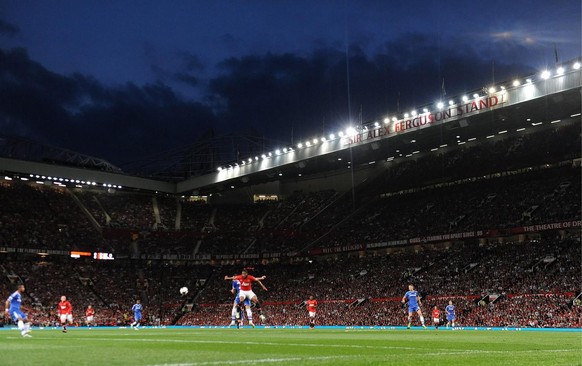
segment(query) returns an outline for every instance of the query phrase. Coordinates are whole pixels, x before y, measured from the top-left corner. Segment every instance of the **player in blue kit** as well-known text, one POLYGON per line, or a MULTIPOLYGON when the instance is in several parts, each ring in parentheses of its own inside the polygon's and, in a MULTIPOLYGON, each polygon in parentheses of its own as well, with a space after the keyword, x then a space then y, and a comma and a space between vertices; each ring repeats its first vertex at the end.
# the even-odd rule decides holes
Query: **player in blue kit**
MULTIPOLYGON (((231 294, 235 295, 231 316, 231 322, 229 326, 233 326, 236 325, 239 329, 243 319, 243 313, 242 309, 240 305, 240 281, 234 279, 232 282, 231 294)), ((243 303, 245 307, 251 305, 250 299, 246 298, 243 303)))
POLYGON ((447 305, 445 309, 447 318, 447 322, 446 326, 448 329, 449 325, 452 325, 452 327, 455 327, 455 322, 456 318, 455 313, 455 307, 452 302, 452 300, 449 300, 449 304, 447 305))
POLYGON ((418 292, 414 288, 413 284, 409 284, 409 289, 406 293, 402 299, 403 305, 408 299, 408 323, 407 328, 410 329, 413 313, 416 312, 419 316, 422 325, 425 330, 426 328, 423 315, 420 307, 422 304, 418 292))
POLYGON ((22 312, 21 307, 22 299, 22 295, 25 291, 25 286, 22 284, 20 284, 15 292, 10 295, 6 301, 5 306, 5 313, 6 317, 10 317, 17 325, 23 337, 31 337, 30 332, 30 323, 27 318, 26 314, 22 312))
POLYGON ((132 310, 134 313, 134 320, 135 320, 131 325, 132 328, 133 326, 135 330, 138 330, 139 325, 142 318, 142 313, 143 307, 139 300, 139 298, 133 306, 132 305, 132 310))

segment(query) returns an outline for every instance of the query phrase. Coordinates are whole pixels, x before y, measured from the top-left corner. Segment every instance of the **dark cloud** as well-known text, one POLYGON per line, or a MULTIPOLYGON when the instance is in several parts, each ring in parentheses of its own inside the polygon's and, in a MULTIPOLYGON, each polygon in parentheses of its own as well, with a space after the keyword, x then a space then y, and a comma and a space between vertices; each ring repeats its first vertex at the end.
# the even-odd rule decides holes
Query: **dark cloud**
POLYGON ((161 83, 139 86, 132 83, 116 86, 104 86, 94 79, 79 74, 68 77, 53 73, 30 59, 23 49, 6 51, 0 50, 0 124, 2 132, 8 134, 18 133, 34 139, 105 158, 119 164, 174 147, 191 143, 200 132, 213 125, 215 119, 209 108, 199 103, 185 100, 177 96, 172 89, 161 83))
POLYGON ((17 35, 20 31, 20 29, 16 26, 5 21, 1 19, 0 20, 0 35, 6 36, 9 37, 13 37, 17 35))
MULTIPOLYGON (((30 58, 24 49, 0 50, 0 128, 3 133, 21 134, 35 139, 104 158, 118 164, 194 142, 207 128, 214 127, 225 133, 254 130, 268 138, 290 142, 292 134, 296 140, 344 128, 349 120, 346 51, 340 47, 322 46, 302 56, 293 53, 253 55, 229 58, 217 65, 217 74, 201 83, 197 73, 204 66, 196 56, 184 54, 176 70, 159 70, 160 74, 171 75, 170 79, 196 87, 201 93, 200 101, 189 100, 181 96, 163 80, 145 85, 129 84, 110 86, 82 73, 66 76, 52 72, 30 58)), ((368 120, 395 113, 398 107, 403 112, 441 98, 443 78, 448 96, 466 92, 507 78, 534 71, 523 65, 503 62, 485 59, 469 44, 439 42, 427 35, 407 34, 394 41, 387 42, 373 55, 354 45, 349 50, 351 121, 368 120)))

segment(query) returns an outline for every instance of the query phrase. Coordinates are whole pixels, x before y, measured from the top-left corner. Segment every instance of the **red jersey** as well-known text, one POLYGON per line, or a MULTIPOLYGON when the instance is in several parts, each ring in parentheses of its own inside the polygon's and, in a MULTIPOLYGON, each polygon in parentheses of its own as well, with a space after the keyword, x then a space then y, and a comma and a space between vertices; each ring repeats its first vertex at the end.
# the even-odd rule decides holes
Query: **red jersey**
POLYGON ((72 306, 69 301, 65 301, 63 302, 59 302, 58 307, 58 314, 61 315, 65 315, 72 314, 72 306))
POLYGON ((307 304, 308 313, 309 312, 316 312, 317 302, 317 300, 307 300, 306 304, 307 304))
POLYGON ((87 308, 86 311, 86 315, 87 317, 95 315, 94 314, 94 309, 92 308, 87 308))
POLYGON ((247 275, 246 279, 241 275, 239 275, 234 278, 234 280, 238 280, 240 283, 240 290, 243 291, 251 291, 252 289, 252 282, 253 282, 257 281, 255 277, 251 275, 247 275))
POLYGON ((433 318, 440 318, 440 310, 438 309, 433 309, 432 314, 433 318))

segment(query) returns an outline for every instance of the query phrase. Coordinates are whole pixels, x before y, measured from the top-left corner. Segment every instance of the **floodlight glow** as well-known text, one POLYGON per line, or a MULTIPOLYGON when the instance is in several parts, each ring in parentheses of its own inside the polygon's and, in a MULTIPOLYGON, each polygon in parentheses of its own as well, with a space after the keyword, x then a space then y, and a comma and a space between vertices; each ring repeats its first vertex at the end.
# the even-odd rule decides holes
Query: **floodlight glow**
POLYGON ((469 98, 467 97, 469 96, 464 95, 463 97, 462 95, 462 100, 463 102, 467 102, 469 98))
POLYGON ((258 161, 259 159, 259 157, 257 156, 255 156, 255 161, 258 161))
POLYGON ((347 134, 350 135, 354 135, 358 132, 352 127, 349 127, 346 131, 347 134))
POLYGON ((262 154, 261 157, 263 160, 267 158, 268 157, 264 154, 262 154))
POLYGON ((575 70, 579 70, 581 66, 580 62, 575 62, 573 66, 573 67, 575 70))
POLYGON ((442 102, 438 102, 437 104, 437 108, 442 109, 444 107, 444 103, 442 102))
POLYGON ((544 70, 541 74, 541 78, 545 80, 549 78, 550 76, 550 72, 548 70, 544 70))
POLYGON ((496 92, 496 88, 494 87, 490 87, 488 90, 489 93, 494 93, 496 92))
POLYGON ((313 140, 313 144, 316 144, 320 141, 316 138, 314 139, 313 140))
POLYGON ((305 144, 307 147, 311 146, 311 144, 308 140, 305 144))
POLYGON ((408 112, 407 114, 406 112, 404 115, 404 118, 408 118, 409 116, 408 112))
POLYGON ((503 91, 506 89, 505 86, 500 86, 500 89, 503 91))
POLYGON ((478 93, 474 93, 473 96, 474 99, 478 99, 479 98, 479 94, 478 93))
POLYGON ((453 100, 449 100, 448 104, 451 106, 454 105, 454 101, 453 100))
POLYGON ((375 127, 379 127, 379 123, 377 122, 375 122, 374 125, 375 127))
POLYGON ((520 85, 520 81, 518 80, 514 80, 512 85, 515 87, 518 87, 520 85))
POLYGON ((284 148, 283 149, 283 153, 287 153, 288 149, 286 147, 284 148))
POLYGON ((335 135, 333 133, 329 135, 329 139, 331 140, 335 139, 335 135))
POLYGON ((302 148, 303 146, 303 144, 302 143, 298 143, 297 146, 297 148, 302 148))
POLYGON ((526 82, 529 84, 533 83, 532 82, 532 80, 533 79, 530 78, 526 79, 526 82))
POLYGON ((321 142, 325 142, 328 140, 324 137, 321 137, 320 140, 321 142))
POLYGON ((252 163, 252 158, 249 158, 248 161, 248 163, 252 163))
POLYGON ((278 148, 275 152, 276 155, 280 155, 281 153, 281 152, 278 148))
POLYGON ((389 122, 389 118, 385 118, 384 121, 385 124, 388 124, 389 122))
POLYGON ((270 158, 272 156, 272 152, 269 152, 268 155, 270 158))
POLYGON ((563 75, 565 71, 566 70, 562 67, 559 67, 556 72, 558 76, 559 75, 563 75))
POLYGON ((339 137, 343 137, 344 136, 344 132, 342 131, 341 130, 338 134, 339 137))
POLYGON ((395 118, 394 116, 392 119, 393 122, 396 122, 397 120, 396 116, 395 118))
POLYGON ((241 165, 245 165, 247 163, 243 160, 241 163, 241 165))
POLYGON ((415 110, 414 109, 411 113, 412 116, 416 116, 417 115, 417 111, 415 110))
POLYGON ((429 113, 429 110, 427 108, 423 108, 423 113, 429 113))

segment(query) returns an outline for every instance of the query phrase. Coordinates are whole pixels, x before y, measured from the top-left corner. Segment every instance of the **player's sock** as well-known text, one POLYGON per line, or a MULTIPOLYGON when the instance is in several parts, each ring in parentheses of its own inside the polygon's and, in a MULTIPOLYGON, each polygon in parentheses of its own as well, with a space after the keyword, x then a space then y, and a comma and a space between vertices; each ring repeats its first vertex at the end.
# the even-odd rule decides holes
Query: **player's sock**
POLYGON ((257 301, 255 304, 255 308, 258 314, 261 315, 262 313, 262 306, 260 302, 261 301, 257 301))
POLYGON ((26 329, 23 321, 19 320, 17 324, 18 324, 18 328, 21 332, 22 336, 23 335, 26 333, 26 329))
POLYGON ((424 317, 422 316, 420 316, 420 319, 422 326, 426 326, 425 325, 424 317))

